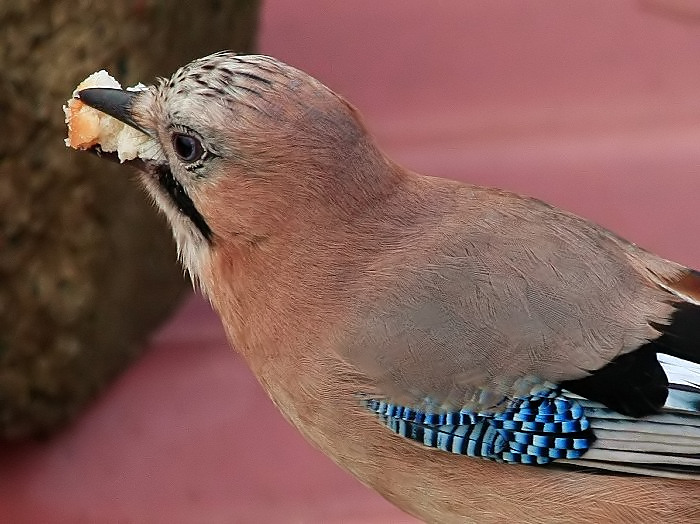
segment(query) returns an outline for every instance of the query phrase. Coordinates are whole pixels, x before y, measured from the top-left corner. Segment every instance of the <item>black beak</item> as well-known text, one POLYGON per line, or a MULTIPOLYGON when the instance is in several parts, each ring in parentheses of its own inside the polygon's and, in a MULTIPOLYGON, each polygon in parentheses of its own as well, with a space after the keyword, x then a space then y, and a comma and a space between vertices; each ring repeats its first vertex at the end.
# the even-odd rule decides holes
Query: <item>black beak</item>
POLYGON ((87 105, 105 113, 134 128, 150 136, 152 134, 136 123, 132 116, 131 111, 135 97, 140 93, 137 91, 128 91, 119 89, 107 88, 89 88, 81 90, 77 94, 78 98, 87 105))

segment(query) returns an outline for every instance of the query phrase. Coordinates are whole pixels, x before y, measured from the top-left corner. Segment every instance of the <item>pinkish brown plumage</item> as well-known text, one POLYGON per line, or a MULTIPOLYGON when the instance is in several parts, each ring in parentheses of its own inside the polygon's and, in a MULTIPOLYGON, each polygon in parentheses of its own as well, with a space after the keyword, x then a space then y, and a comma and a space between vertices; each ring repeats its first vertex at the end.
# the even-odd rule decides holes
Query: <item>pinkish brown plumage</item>
POLYGON ((644 251, 596 225, 535 200, 500 191, 415 174, 398 167, 377 148, 353 107, 308 75, 268 57, 219 53, 184 66, 170 80, 134 95, 116 111, 107 91, 81 91, 82 101, 128 122, 160 141, 160 159, 141 166, 146 186, 170 220, 184 263, 219 313, 230 339, 282 412, 309 440, 361 480, 410 513, 433 522, 572 521, 699 521, 700 513, 700 277, 697 273, 644 251), (608 470, 636 473, 624 477, 608 470))

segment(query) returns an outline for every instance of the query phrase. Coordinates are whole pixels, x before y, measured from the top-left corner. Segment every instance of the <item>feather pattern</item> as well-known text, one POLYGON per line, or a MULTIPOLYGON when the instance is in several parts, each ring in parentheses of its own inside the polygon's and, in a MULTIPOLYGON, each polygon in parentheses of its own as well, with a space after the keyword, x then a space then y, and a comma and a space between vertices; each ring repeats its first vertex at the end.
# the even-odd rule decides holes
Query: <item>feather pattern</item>
POLYGON ((666 404, 658 414, 635 418, 618 413, 600 403, 562 389, 548 389, 531 396, 512 400, 499 412, 477 412, 466 409, 453 412, 429 413, 375 399, 364 400, 365 406, 374 413, 395 433, 432 448, 500 462, 539 465, 554 463, 558 465, 575 466, 588 471, 603 470, 668 477, 700 479, 700 365, 660 353, 658 359, 668 377, 670 393, 666 404))
POLYGON ((563 396, 556 390, 545 390, 536 395, 511 401, 504 410, 496 413, 465 411, 440 413, 427 413, 373 399, 366 401, 367 408, 376 413, 389 428, 402 436, 445 451, 507 463, 546 464, 558 458, 580 458, 590 446, 594 439, 589 423, 580 404, 563 396))

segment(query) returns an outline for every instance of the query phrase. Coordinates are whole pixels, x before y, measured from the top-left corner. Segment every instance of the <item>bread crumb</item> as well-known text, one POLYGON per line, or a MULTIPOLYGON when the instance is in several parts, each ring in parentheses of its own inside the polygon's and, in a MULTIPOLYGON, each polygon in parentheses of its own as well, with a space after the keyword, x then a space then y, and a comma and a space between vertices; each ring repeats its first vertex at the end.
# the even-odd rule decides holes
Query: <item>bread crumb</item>
MULTIPOLYGON (((121 84, 105 70, 101 70, 90 75, 77 86, 72 96, 63 107, 66 123, 68 127, 68 137, 64 140, 67 147, 85 150, 98 146, 104 152, 115 152, 121 162, 138 158, 144 160, 155 159, 158 149, 156 141, 148 135, 100 111, 88 106, 77 98, 79 90, 95 87, 122 89, 121 84)), ((148 88, 141 83, 126 89, 132 91, 140 91, 148 88)))

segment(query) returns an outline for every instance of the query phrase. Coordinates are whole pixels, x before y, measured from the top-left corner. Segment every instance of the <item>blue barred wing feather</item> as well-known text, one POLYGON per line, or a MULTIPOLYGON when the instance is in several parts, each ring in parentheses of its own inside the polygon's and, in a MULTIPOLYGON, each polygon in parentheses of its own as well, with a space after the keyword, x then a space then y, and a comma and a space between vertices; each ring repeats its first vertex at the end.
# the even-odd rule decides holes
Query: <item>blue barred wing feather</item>
POLYGON ((622 414, 597 401, 589 399, 561 388, 549 388, 530 396, 506 401, 499 411, 481 412, 466 410, 447 412, 427 412, 377 399, 364 399, 364 405, 395 433, 429 448, 509 464, 550 465, 589 471, 611 470, 616 472, 682 478, 700 479, 700 365, 660 353, 658 359, 669 380, 669 393, 665 404, 658 413, 637 418, 622 414))

